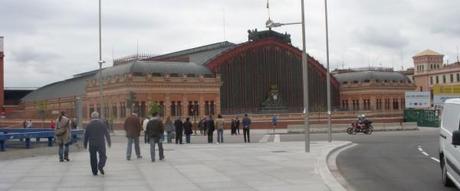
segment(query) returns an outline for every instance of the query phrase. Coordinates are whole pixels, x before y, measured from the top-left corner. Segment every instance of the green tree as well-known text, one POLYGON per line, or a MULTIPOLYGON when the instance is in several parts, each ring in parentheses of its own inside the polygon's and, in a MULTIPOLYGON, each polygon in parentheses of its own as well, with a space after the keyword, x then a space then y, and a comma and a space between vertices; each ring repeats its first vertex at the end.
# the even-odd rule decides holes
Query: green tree
POLYGON ((133 112, 133 108, 134 104, 136 101, 137 100, 136 95, 133 91, 129 91, 128 97, 126 101, 127 105, 128 109, 129 108, 131 114, 133 112))
POLYGON ((35 103, 35 107, 38 115, 41 120, 42 118, 42 128, 44 123, 46 116, 47 118, 47 106, 48 104, 46 100, 42 101, 36 101, 35 103))
POLYGON ((149 102, 148 109, 148 115, 151 116, 152 116, 152 114, 156 112, 156 113, 160 113, 161 109, 161 106, 156 102, 151 102, 150 104, 149 102))

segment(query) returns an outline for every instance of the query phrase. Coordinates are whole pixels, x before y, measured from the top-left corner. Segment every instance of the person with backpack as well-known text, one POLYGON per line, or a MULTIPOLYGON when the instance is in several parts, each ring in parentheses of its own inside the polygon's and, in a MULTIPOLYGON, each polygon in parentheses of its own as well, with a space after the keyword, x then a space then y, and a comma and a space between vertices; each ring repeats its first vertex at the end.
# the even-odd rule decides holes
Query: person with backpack
POLYGON ((152 113, 153 118, 148 122, 145 134, 146 139, 150 145, 150 149, 151 159, 152 162, 155 162, 155 144, 159 145, 158 146, 159 152, 159 158, 160 160, 164 160, 164 154, 163 147, 161 139, 164 133, 164 126, 157 112, 152 113))
POLYGON ((186 137, 186 143, 189 144, 191 143, 191 134, 193 134, 192 125, 191 121, 190 123, 190 118, 187 117, 186 120, 183 125, 184 129, 184 133, 186 137))
POLYGON ((221 114, 218 114, 218 118, 217 118, 215 123, 216 123, 215 127, 217 128, 217 143, 219 144, 224 142, 223 140, 224 124, 224 119, 223 119, 221 114))
POLYGON ((55 133, 56 139, 55 139, 59 149, 58 150, 59 161, 62 162, 66 161, 70 161, 69 156, 69 147, 71 140, 71 121, 70 119, 66 117, 65 112, 61 111, 60 115, 56 120, 56 126, 55 133))

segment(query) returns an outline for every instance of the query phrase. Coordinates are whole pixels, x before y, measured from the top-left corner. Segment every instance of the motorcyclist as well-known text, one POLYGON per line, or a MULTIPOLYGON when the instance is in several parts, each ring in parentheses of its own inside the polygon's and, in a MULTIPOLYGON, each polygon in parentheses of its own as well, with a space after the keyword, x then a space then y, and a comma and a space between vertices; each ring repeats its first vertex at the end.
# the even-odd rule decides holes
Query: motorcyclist
POLYGON ((366 128, 367 124, 366 125, 367 120, 364 114, 360 115, 358 115, 357 126, 359 128, 366 128))

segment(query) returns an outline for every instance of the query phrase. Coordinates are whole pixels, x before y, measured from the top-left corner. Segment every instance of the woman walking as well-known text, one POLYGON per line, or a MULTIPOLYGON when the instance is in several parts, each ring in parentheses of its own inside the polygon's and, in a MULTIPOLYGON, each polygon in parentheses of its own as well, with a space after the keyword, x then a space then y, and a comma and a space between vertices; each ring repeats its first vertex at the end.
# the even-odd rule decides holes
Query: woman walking
POLYGON ((69 147, 71 139, 70 119, 66 117, 64 112, 61 112, 61 113, 57 120, 56 121, 57 126, 55 131, 56 141, 59 147, 58 153, 60 162, 69 161, 70 161, 69 156, 69 147))

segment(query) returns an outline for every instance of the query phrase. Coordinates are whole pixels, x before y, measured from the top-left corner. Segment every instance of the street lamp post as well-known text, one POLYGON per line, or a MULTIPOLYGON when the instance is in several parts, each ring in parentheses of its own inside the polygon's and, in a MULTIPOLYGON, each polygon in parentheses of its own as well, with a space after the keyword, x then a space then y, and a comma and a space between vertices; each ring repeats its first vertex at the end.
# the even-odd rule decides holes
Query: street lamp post
POLYGON ((325 12, 326 36, 326 44, 327 64, 327 79, 326 77, 327 85, 327 104, 328 124, 328 142, 332 142, 332 136, 331 117, 331 100, 330 81, 330 77, 329 58, 329 45, 328 26, 328 17, 327 4, 327 0, 324 0, 325 6, 325 12))
POLYGON ((304 120, 305 148, 305 152, 310 152, 310 138, 309 115, 309 111, 308 78, 308 58, 306 52, 305 18, 304 4, 304 0, 301 0, 301 12, 302 17, 301 22, 285 23, 277 23, 273 22, 270 18, 266 23, 266 27, 270 29, 273 27, 278 27, 282 26, 287 25, 301 24, 302 28, 302 72, 303 92, 303 99, 304 107, 303 111, 304 115, 304 120))
POLYGON ((102 60, 102 42, 101 21, 101 0, 99 0, 99 62, 98 60, 99 68, 99 73, 98 77, 99 89, 100 109, 100 114, 101 118, 104 118, 104 108, 103 95, 102 76, 102 64, 106 62, 102 60))

